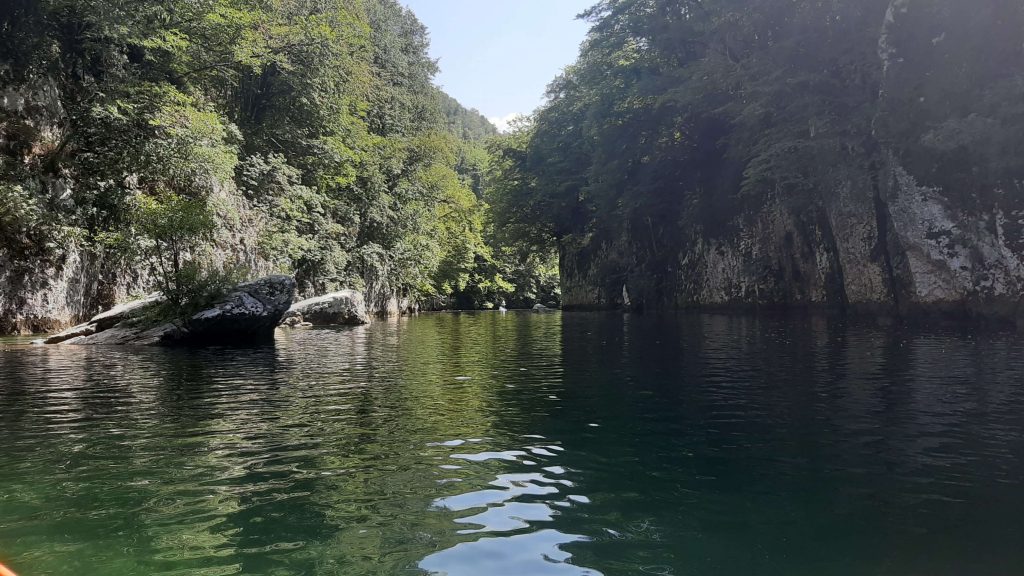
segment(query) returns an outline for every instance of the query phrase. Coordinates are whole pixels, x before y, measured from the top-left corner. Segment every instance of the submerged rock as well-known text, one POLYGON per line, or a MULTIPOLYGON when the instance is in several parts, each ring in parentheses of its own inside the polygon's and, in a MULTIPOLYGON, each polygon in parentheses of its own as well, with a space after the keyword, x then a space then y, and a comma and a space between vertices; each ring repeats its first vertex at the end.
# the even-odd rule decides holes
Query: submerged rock
POLYGON ((360 292, 353 290, 343 290, 321 296, 301 301, 292 305, 287 311, 281 324, 282 326, 297 327, 307 324, 316 326, 333 325, 362 325, 370 322, 363 296, 360 292))
POLYGON ((280 326, 283 327, 293 328, 297 327, 301 324, 303 324, 301 317, 297 315, 289 316, 286 313, 286 317, 281 321, 280 326))
POLYGON ((162 300, 157 296, 151 296, 147 299, 128 303, 98 315, 86 323, 45 339, 44 343, 52 344, 57 343, 87 345, 169 345, 214 344, 225 345, 248 344, 272 341, 274 331, 290 305, 296 288, 295 282, 290 276, 276 275, 238 285, 208 308, 193 315, 184 321, 156 323, 146 315, 162 300))

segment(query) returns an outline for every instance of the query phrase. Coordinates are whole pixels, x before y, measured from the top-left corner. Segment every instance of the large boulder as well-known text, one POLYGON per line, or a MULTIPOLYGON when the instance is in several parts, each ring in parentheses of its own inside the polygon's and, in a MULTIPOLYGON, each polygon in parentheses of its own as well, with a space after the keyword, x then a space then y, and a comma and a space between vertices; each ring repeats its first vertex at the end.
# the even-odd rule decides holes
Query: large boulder
POLYGON ((208 308, 193 315, 184 321, 156 322, 147 314, 159 301, 159 297, 152 296, 147 299, 126 304, 98 315, 88 322, 46 339, 43 343, 56 343, 90 345, 110 344, 115 345, 181 345, 204 344, 233 345, 272 342, 275 329, 288 309, 296 289, 296 282, 290 276, 276 275, 238 285, 208 308))
POLYGON ((307 324, 316 326, 333 325, 362 325, 370 322, 363 295, 359 292, 354 290, 344 290, 297 302, 292 305, 287 311, 282 322, 284 326, 297 326, 307 324))
POLYGON ((273 340, 274 331, 289 308, 296 292, 296 282, 291 276, 275 275, 239 285, 209 308, 193 315, 186 323, 186 329, 179 339, 193 343, 247 343, 273 340))

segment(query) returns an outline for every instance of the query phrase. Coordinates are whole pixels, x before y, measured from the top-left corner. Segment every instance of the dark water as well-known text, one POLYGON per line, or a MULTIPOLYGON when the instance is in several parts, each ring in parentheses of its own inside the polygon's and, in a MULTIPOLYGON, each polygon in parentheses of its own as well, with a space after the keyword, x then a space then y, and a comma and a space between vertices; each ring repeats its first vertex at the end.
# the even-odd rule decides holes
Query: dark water
POLYGON ((437 573, 453 576, 640 575, 1024 575, 1024 342, 1016 335, 846 326, 831 320, 695 316, 660 318, 613 315, 444 314, 350 329, 282 332, 275 347, 255 350, 173 350, 0 345, 0 559, 25 575, 348 575, 437 573))

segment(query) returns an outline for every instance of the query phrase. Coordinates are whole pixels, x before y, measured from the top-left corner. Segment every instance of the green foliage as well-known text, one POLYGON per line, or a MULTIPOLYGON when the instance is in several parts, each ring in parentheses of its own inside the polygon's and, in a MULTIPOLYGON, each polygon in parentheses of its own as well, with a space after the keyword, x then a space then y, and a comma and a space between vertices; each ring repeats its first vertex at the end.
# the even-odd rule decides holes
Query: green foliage
POLYGON ((238 160, 236 144, 241 137, 234 126, 226 123, 216 112, 198 107, 195 100, 167 86, 152 89, 149 96, 158 102, 148 122, 154 133, 145 140, 140 161, 142 175, 154 187, 190 196, 202 196, 232 181, 238 160))
POLYGON ((486 199, 492 207, 501 245, 519 246, 538 251, 549 251, 554 249, 554 242, 561 235, 557 226, 563 217, 558 213, 566 211, 564 196, 549 189, 543 188, 530 163, 530 147, 534 137, 534 127, 529 120, 521 120, 509 133, 489 141, 490 164, 487 176, 486 199))
POLYGON ((0 181, 0 253, 14 258, 15 265, 19 263, 30 269, 39 261, 64 246, 81 243, 83 234, 81 229, 67 224, 59 210, 54 209, 48 199, 37 191, 32 189, 37 183, 29 181, 24 184, 14 184, 0 181))
POLYGON ((470 282, 465 290, 456 294, 456 300, 459 308, 472 308, 485 307, 488 303, 495 307, 503 305, 509 308, 529 308, 538 303, 549 306, 561 304, 557 253, 553 251, 536 252, 524 250, 522 246, 499 245, 491 231, 487 236, 493 249, 486 257, 478 261, 470 282))
POLYGON ((895 12, 886 32, 887 80, 883 109, 875 126, 879 137, 892 144, 901 162, 923 183, 961 192, 956 200, 966 208, 985 196, 983 190, 1018 190, 1024 178, 1024 141, 1018 128, 1024 117, 1024 101, 1020 96, 1024 83, 1024 5, 1007 0, 987 0, 969 3, 910 1, 906 10, 895 12))
POLYGON ((15 0, 12 10, 0 15, 0 80, 37 98, 44 92, 55 100, 22 112, 0 111, 0 220, 4 243, 38 248, 58 230, 81 229, 98 251, 144 258, 169 300, 180 309, 209 292, 207 276, 222 267, 212 261, 253 261, 252 249, 269 266, 295 275, 305 295, 345 287, 363 288, 376 306, 396 294, 445 299, 476 284, 512 288, 484 271, 493 249, 485 240, 487 208, 482 200, 488 156, 481 142, 497 132, 481 114, 464 108, 431 84, 437 66, 427 53, 427 29, 396 0, 335 1, 187 0, 15 0))
POLYGON ((541 187, 529 164, 529 147, 535 132, 531 118, 517 121, 509 133, 487 140, 487 162, 484 168, 484 197, 488 204, 487 222, 485 232, 486 244, 492 249, 478 263, 474 299, 480 302, 503 303, 511 307, 530 307, 537 303, 550 304, 559 302, 560 298, 556 244, 559 233, 555 226, 555 212, 571 209, 563 204, 558 196, 541 187))
POLYGON ((211 296, 217 284, 209 266, 204 263, 204 255, 200 253, 213 238, 217 223, 205 201, 189 199, 175 194, 166 194, 159 197, 141 196, 137 198, 132 219, 133 225, 131 240, 143 255, 151 269, 157 287, 173 310, 184 316, 185 311, 196 308, 211 296))
POLYGON ((314 188, 302 185, 302 172, 288 164, 284 156, 279 154, 249 156, 239 167, 239 187, 255 208, 266 216, 259 242, 262 253, 281 270, 294 271, 300 284, 308 287, 316 282, 316 278, 338 278, 348 264, 347 247, 351 245, 351 233, 332 218, 332 202, 314 188))
POLYGON ((729 234, 771 200, 798 209, 824 205, 839 189, 846 174, 859 173, 869 194, 890 152, 921 181, 976 200, 979 190, 1016 191, 1024 179, 1021 89, 1024 82, 1024 4, 1007 0, 905 0, 602 0, 584 14, 594 24, 577 61, 549 86, 548 103, 529 122, 491 144, 491 185, 487 197, 506 245, 524 244, 537 250, 555 243, 578 242, 593 247, 620 245, 629 258, 595 264, 618 290, 624 277, 636 278, 654 295, 663 286, 678 282, 679 252, 692 239, 729 234))
POLYGON ((33 235, 44 226, 46 214, 35 195, 27 192, 22 186, 3 183, 0 187, 0 241, 5 247, 31 246, 34 240, 33 235))
POLYGON ((441 110, 448 132, 469 143, 479 143, 498 134, 497 128, 484 116, 475 109, 466 109, 457 100, 438 90, 438 97, 440 101, 441 110))

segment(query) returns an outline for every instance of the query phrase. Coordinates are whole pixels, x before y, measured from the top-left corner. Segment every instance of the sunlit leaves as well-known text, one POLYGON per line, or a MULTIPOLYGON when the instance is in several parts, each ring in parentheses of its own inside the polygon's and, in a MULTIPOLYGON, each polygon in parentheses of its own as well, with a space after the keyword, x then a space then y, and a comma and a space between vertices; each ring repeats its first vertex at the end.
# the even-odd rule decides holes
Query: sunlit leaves
POLYGON ((12 200, 4 218, 38 232, 46 195, 38 179, 56 176, 74 183, 59 216, 83 228, 104 251, 131 245, 162 246, 178 224, 183 235, 172 243, 193 242, 181 257, 210 248, 225 252, 255 247, 269 266, 295 275, 304 294, 346 287, 368 289, 372 300, 402 294, 444 297, 474 281, 493 283, 494 279, 479 277, 478 263, 490 257, 484 238, 486 208, 480 199, 488 156, 478 143, 496 131, 478 112, 465 110, 431 83, 437 64, 428 56, 426 28, 397 0, 47 0, 18 8, 19 22, 0 17, 0 25, 14 38, 9 62, 21 77, 51 76, 58 84, 61 112, 67 119, 50 142, 30 134, 20 148, 32 152, 31 162, 4 162, 0 175, 12 200), (215 235, 188 227, 200 205, 214 221, 215 235), (165 218, 172 229, 155 229, 156 219, 165 218))

